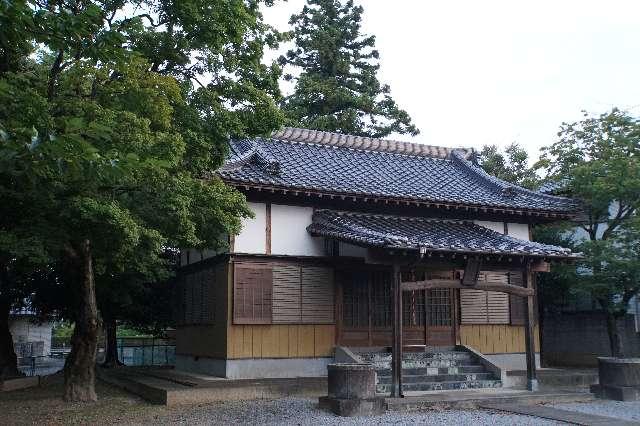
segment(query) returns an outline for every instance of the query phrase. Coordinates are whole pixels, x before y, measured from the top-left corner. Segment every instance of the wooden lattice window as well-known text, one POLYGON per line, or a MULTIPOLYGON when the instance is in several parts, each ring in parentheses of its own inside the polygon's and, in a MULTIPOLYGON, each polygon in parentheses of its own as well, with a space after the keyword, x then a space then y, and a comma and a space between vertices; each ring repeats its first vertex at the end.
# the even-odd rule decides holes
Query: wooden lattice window
POLYGON ((233 320, 235 324, 268 324, 272 323, 272 312, 273 272, 270 265, 260 264, 248 264, 236 264, 234 272, 234 293, 233 320))
POLYGON ((417 290, 415 291, 405 291, 402 293, 403 301, 403 325, 408 326, 425 326, 425 307, 424 290, 417 290))
POLYGON ((371 281, 371 297, 373 305, 372 318, 372 326, 375 327, 385 328, 391 326, 392 318, 391 290, 390 281, 390 273, 382 272, 369 273, 371 281))
POLYGON ((452 322, 451 301, 451 290, 447 289, 433 289, 426 292, 427 296, 428 325, 433 326, 451 326, 452 322))
POLYGON ((345 278, 343 288, 343 326, 350 328, 368 328, 369 324, 368 308, 369 304, 369 296, 368 287, 365 274, 360 274, 355 273, 351 274, 345 274, 345 278))

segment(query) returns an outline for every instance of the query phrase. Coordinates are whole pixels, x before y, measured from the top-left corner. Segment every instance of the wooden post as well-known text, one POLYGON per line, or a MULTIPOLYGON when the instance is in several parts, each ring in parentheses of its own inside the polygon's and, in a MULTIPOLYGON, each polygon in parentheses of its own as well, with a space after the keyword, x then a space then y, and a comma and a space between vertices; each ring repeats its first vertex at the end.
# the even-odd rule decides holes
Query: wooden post
MULTIPOLYGON (((534 295, 527 296, 525 323, 525 344, 527 371, 527 389, 530 391, 538 391, 538 382, 536 372, 535 347, 535 337, 534 326, 535 322, 534 295)), ((533 289, 533 284, 531 266, 528 261, 523 269, 523 282, 525 287, 533 289)))
POLYGON ((393 312, 392 331, 393 335, 392 346, 392 359, 391 363, 392 371, 392 382, 391 397, 403 397, 402 388, 402 360, 403 356, 402 345, 402 299, 401 276, 399 264, 394 263, 393 268, 393 283, 392 294, 393 312))

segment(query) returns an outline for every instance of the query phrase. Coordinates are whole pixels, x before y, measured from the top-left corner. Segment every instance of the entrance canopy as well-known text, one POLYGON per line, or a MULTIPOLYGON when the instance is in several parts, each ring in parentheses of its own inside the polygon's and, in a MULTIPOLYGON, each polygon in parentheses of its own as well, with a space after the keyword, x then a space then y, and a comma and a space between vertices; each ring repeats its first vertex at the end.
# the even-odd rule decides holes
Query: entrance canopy
POLYGON ((499 233, 469 221, 450 219, 435 219, 349 212, 341 212, 330 210, 319 210, 314 213, 312 223, 307 229, 311 235, 331 238, 359 246, 406 250, 418 250, 422 252, 442 252, 487 255, 521 256, 554 259, 568 259, 581 257, 566 248, 523 240, 499 233))

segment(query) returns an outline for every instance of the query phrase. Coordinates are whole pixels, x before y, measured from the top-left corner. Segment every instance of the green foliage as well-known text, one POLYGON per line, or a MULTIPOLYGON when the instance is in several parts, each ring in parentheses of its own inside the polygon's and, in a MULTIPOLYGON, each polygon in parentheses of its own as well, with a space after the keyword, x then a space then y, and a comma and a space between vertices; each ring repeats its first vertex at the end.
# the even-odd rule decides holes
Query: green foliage
POLYGON ((584 253, 584 259, 578 263, 579 275, 574 283, 580 291, 588 292, 601 306, 604 310, 614 315, 622 315, 626 310, 627 302, 640 291, 640 231, 638 213, 640 206, 640 120, 621 110, 615 109, 596 117, 585 114, 583 120, 572 123, 562 123, 558 141, 545 149, 537 167, 545 171, 549 180, 561 182, 567 193, 583 203, 585 214, 579 224, 582 234, 576 234, 574 243, 576 250, 584 253))
POLYGON ((243 196, 211 175, 222 162, 228 138, 268 134, 281 125, 283 117, 277 106, 279 68, 261 63, 264 47, 277 43, 279 36, 262 22, 258 1, 228 0, 39 2, 41 1, 0 1, 0 197, 0 261, 3 265, 25 259, 32 264, 51 264, 58 274, 57 287, 69 291, 67 313, 83 312, 71 302, 77 294, 78 265, 68 262, 88 240, 97 284, 104 296, 112 290, 123 295, 131 284, 165 279, 171 271, 163 252, 166 247, 218 248, 226 243, 225 236, 239 230, 241 218, 250 215, 243 196))
MULTIPOLYGON (((406 112, 398 107, 390 94, 390 87, 380 83, 377 77, 379 53, 374 49, 375 37, 362 35, 360 30, 363 7, 354 5, 352 0, 348 0, 344 5, 338 0, 308 0, 301 13, 291 17, 290 22, 295 48, 280 58, 281 64, 294 66, 300 73, 296 78, 295 92, 284 100, 282 107, 289 119, 291 125, 319 130, 323 130, 370 137, 385 137, 392 133, 408 133, 414 135, 419 133, 406 112)), ((295 79, 289 74, 286 79, 295 79)))
POLYGON ((478 157, 478 161, 481 166, 486 172, 503 180, 526 188, 533 189, 539 186, 540 179, 536 173, 535 169, 528 165, 528 152, 518 144, 514 142, 506 147, 502 153, 496 145, 485 145, 480 152, 478 157))

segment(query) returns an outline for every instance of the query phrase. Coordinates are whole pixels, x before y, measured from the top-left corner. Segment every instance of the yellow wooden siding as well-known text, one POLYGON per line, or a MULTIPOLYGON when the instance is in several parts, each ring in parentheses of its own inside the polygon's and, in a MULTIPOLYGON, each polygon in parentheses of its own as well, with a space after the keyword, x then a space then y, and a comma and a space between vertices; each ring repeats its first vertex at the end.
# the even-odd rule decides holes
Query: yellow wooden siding
MULTIPOLYGON (((525 352, 525 335, 524 326, 500 325, 460 325, 460 343, 471 347, 484 354, 509 353, 521 353, 525 352)), ((539 334, 537 325, 534 330, 535 334, 535 343, 536 351, 539 351, 539 334)))
POLYGON ((228 330, 228 352, 227 357, 231 359, 244 358, 285 358, 308 357, 325 357, 333 355, 335 336, 335 325, 297 325, 276 324, 272 325, 231 325, 228 330))

